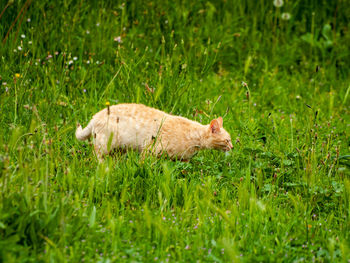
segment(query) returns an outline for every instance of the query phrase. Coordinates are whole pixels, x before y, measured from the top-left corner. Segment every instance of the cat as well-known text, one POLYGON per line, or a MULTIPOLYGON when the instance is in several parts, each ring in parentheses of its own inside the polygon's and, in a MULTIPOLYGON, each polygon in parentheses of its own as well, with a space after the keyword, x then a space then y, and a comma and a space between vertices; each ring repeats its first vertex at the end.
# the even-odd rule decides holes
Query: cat
POLYGON ((126 149, 131 148, 139 152, 143 155, 149 153, 159 156, 165 153, 172 159, 187 161, 196 153, 202 149, 215 149, 225 151, 230 151, 233 147, 229 133, 223 127, 223 121, 222 117, 213 120, 207 125, 203 125, 197 122, 183 117, 171 115, 159 110, 140 104, 118 104, 106 108, 95 114, 89 124, 83 130, 79 122, 75 133, 77 140, 87 140, 92 134, 95 152, 99 160, 103 161, 103 156, 115 149, 126 149))

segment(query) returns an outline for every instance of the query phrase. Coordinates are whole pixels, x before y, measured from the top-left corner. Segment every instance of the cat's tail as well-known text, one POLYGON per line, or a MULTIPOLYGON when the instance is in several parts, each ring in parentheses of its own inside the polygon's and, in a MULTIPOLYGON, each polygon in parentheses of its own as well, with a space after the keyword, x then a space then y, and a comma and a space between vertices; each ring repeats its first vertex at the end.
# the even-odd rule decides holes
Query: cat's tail
POLYGON ((92 132, 93 124, 93 120, 91 120, 88 125, 88 126, 83 129, 82 130, 82 126, 78 123, 77 128, 75 134, 77 139, 82 141, 87 139, 91 136, 92 132))

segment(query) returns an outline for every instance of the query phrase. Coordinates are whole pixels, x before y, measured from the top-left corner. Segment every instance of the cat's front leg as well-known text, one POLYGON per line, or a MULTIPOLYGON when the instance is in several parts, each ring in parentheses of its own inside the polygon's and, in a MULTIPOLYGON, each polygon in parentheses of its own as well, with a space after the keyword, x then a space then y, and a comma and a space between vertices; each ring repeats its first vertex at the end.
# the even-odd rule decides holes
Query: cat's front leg
POLYGON ((145 143, 141 150, 141 160, 144 161, 146 156, 148 155, 159 156, 162 154, 163 149, 159 140, 157 140, 153 135, 152 138, 150 141, 145 143))
POLYGON ((154 149, 154 145, 150 145, 146 147, 141 150, 141 161, 144 161, 147 155, 157 156, 156 151, 154 149))

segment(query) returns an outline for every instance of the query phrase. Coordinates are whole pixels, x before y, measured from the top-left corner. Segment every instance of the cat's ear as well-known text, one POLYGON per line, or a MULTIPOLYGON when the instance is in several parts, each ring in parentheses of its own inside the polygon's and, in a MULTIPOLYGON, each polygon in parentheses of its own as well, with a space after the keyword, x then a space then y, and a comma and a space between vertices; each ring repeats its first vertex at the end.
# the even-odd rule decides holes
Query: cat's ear
POLYGON ((220 125, 217 119, 215 119, 211 121, 210 126, 210 131, 213 133, 219 133, 220 131, 220 125))
POLYGON ((224 127, 223 126, 223 118, 222 117, 218 117, 217 120, 219 124, 220 128, 224 127))

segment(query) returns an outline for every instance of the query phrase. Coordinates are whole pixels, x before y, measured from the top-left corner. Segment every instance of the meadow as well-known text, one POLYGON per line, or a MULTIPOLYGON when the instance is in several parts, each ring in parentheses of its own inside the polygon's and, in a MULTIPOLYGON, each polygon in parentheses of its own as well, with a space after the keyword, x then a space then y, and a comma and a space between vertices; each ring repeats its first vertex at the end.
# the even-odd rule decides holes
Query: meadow
POLYGON ((247 1, 240 0, 194 1, 75 1, 69 0, 55 1, 0 1, 0 174, 0 262, 350 262, 350 36, 349 32, 350 8, 348 1, 307 0, 303 1, 271 0, 247 1), (223 116, 225 129, 231 134, 234 148, 227 153, 210 150, 199 152, 189 163, 148 156, 143 160, 134 151, 107 157, 103 163, 97 162, 91 143, 77 141, 74 134, 77 122, 85 126, 94 114, 108 103, 113 104, 128 102, 141 103, 206 124, 214 117, 223 116))

